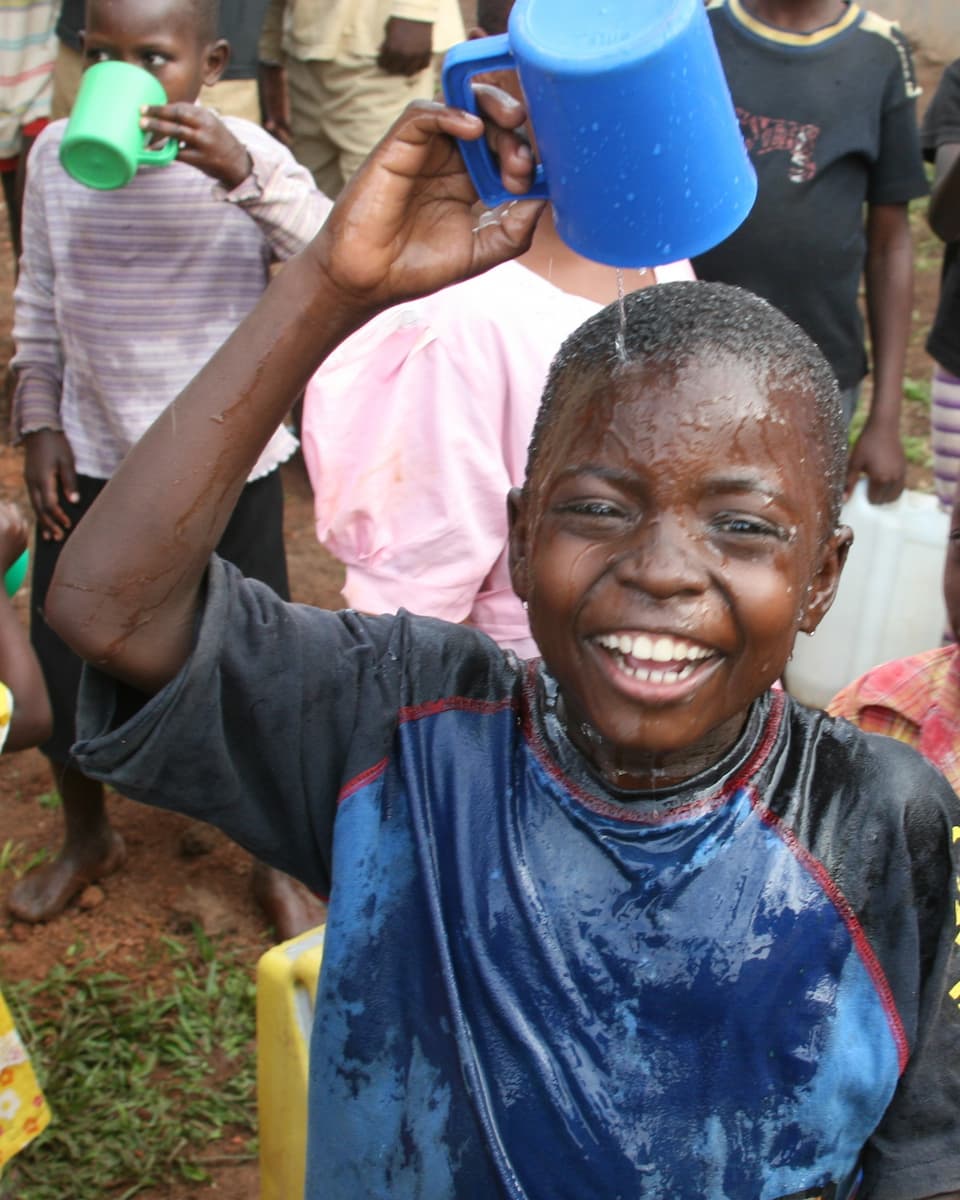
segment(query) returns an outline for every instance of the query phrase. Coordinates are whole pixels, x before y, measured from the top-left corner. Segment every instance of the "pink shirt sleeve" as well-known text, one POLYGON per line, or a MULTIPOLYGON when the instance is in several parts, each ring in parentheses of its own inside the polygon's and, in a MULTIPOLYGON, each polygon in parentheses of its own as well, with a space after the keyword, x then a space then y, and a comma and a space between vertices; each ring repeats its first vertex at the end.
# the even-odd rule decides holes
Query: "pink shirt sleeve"
POLYGON ((417 305, 386 312, 351 337, 322 367, 306 389, 303 413, 303 450, 314 491, 317 536, 346 566, 345 593, 352 607, 371 612, 395 611, 398 607, 457 622, 469 619, 477 594, 504 549, 505 499, 522 456, 509 446, 511 422, 505 411, 516 391, 539 393, 540 379, 519 380, 516 361, 507 366, 493 323, 469 310, 458 330, 445 323, 442 337, 435 326, 434 306, 443 303, 443 294, 417 305))

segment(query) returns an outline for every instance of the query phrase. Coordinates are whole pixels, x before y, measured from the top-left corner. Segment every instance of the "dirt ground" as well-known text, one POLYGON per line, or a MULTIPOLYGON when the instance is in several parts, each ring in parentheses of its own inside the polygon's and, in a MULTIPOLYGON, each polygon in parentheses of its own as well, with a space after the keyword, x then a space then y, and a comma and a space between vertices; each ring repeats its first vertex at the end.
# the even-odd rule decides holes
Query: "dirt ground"
MULTIPOLYGON (((111 801, 111 817, 127 843, 129 859, 126 869, 85 894, 82 903, 46 926, 31 927, 0 918, 0 978, 40 978, 77 942, 105 955, 105 966, 121 972, 137 973, 146 946, 160 934, 184 931, 194 919, 246 949, 251 966, 273 940, 249 894, 246 854, 219 837, 209 852, 187 858, 182 851, 184 819, 146 809, 115 796, 111 801)), ((12 845, 14 865, 28 863, 32 856, 57 845, 60 834, 61 812, 39 802, 53 787, 44 759, 34 751, 0 759, 0 847, 12 845)), ((284 468, 287 501, 286 530, 294 598, 322 606, 340 606, 341 569, 316 543, 313 532, 309 486, 299 458, 284 468)), ((258 1194, 255 1167, 215 1168, 213 1184, 182 1184, 144 1194, 150 1200, 188 1200, 209 1194, 224 1200, 250 1200, 258 1194)), ((931 366, 921 346, 935 305, 937 289, 936 262, 918 263, 915 321, 907 374, 917 380, 927 380, 931 366)), ((0 391, 11 351, 9 298, 13 282, 9 241, 0 237, 0 391)), ((27 503, 22 486, 20 452, 0 443, 0 495, 27 503)), ((926 99, 935 87, 943 65, 920 52, 917 61, 926 99)), ((926 437, 926 413, 909 404, 903 432, 926 437)), ((910 485, 930 488, 929 469, 911 468, 910 485)), ((0 872, 0 902, 16 879, 13 868, 0 872)), ((23 593, 17 601, 26 619, 28 599, 23 593)))

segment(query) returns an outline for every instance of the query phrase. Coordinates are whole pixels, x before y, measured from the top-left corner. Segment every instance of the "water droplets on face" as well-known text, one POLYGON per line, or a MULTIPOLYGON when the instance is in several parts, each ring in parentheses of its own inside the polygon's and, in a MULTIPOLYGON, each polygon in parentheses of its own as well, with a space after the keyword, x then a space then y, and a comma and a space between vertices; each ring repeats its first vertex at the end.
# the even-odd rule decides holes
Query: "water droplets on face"
POLYGON ((619 317, 619 327, 616 339, 616 352, 621 363, 626 363, 627 359, 626 342, 626 330, 625 289, 623 270, 618 267, 616 271, 619 317))

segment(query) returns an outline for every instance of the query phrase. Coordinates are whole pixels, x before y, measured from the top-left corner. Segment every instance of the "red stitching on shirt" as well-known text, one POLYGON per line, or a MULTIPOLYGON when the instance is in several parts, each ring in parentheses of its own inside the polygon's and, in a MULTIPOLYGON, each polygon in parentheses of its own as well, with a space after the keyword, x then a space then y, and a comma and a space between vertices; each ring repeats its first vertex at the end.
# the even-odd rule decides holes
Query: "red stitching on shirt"
POLYGON ((388 759, 385 755, 380 761, 351 779, 343 787, 337 797, 337 807, 352 795, 374 780, 386 770, 388 759))

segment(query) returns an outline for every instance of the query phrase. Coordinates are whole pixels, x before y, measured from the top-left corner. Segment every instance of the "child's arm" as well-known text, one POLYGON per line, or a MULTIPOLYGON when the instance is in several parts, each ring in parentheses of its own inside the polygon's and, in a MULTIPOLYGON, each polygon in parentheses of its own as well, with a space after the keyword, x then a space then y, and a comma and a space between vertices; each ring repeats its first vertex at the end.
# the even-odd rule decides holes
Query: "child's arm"
MULTIPOLYGON (((42 672, 24 627, 0 582, 0 678, 13 695, 13 711, 5 743, 0 741, 4 750, 11 751, 37 745, 48 737, 52 728, 52 716, 42 672)), ((0 574, 4 573, 28 546, 28 528, 24 517, 13 504, 0 503, 0 574)))
POLYGON ((12 364, 17 378, 13 402, 13 429, 16 440, 22 441, 25 449, 24 472, 28 493, 44 539, 62 540, 70 522, 60 503, 60 491, 76 500, 76 479, 72 451, 61 427, 60 400, 62 386, 63 356, 55 306, 55 274, 47 217, 44 181, 51 166, 57 171, 55 144, 42 135, 35 145, 27 173, 22 226, 23 251, 14 298, 14 339, 17 351, 12 364))
MULTIPOLYGON (((152 693, 173 677, 188 656, 206 565, 257 456, 322 359, 346 336, 376 312, 406 298, 427 293, 514 256, 527 248, 542 204, 528 201, 505 206, 496 222, 478 223, 474 209, 476 195, 452 137, 478 138, 484 132, 481 119, 437 104, 411 105, 344 191, 318 237, 275 278, 256 309, 134 448, 65 546, 47 599, 47 620, 78 654, 143 692, 152 693)), ((516 193, 529 186, 530 152, 510 132, 526 119, 521 105, 503 102, 498 109, 501 171, 506 188, 516 193)))
POLYGON ((195 167, 219 182, 224 189, 223 200, 241 207, 260 227, 275 257, 283 261, 303 249, 316 233, 332 207, 330 199, 317 189, 312 176, 277 140, 252 127, 247 145, 241 141, 215 113, 197 104, 180 103, 148 108, 140 124, 157 139, 170 137, 180 141, 179 160, 195 167))
POLYGON ((928 213, 929 224, 934 233, 945 242, 960 241, 960 142, 948 142, 937 146, 935 162, 935 178, 928 213))
POLYGON ((868 497, 872 503, 888 503, 897 499, 905 486, 906 464, 899 428, 905 358, 912 310, 913 278, 912 246, 906 204, 870 205, 867 220, 867 256, 865 272, 867 312, 873 358, 873 393, 868 420, 850 455, 847 478, 848 492, 863 473, 869 480, 868 497))

